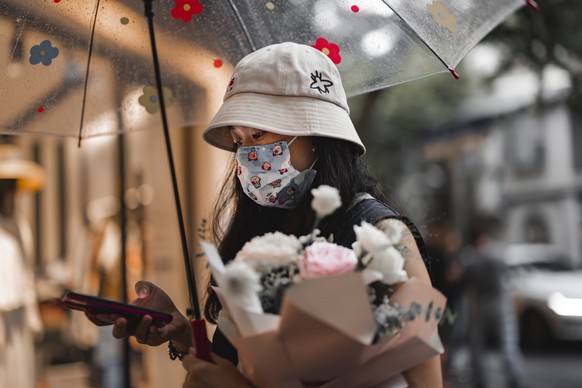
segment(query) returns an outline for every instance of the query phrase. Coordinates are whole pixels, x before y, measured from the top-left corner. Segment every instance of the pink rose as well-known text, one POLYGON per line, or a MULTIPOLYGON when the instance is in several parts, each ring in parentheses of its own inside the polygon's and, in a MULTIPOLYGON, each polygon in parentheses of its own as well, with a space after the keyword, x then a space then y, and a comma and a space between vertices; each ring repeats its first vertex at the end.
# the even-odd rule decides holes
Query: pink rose
POLYGON ((337 275, 348 272, 353 271, 357 264, 357 258, 352 250, 338 245, 326 242, 316 242, 304 249, 305 253, 299 257, 298 262, 301 277, 305 279, 324 276, 337 275))

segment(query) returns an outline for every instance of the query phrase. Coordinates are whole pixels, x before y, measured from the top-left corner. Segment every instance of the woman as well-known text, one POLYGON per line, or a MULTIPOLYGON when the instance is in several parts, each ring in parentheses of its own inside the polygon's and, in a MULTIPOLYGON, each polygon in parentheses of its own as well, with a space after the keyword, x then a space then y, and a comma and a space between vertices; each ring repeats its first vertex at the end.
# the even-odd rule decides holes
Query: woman
MULTIPOLYGON (((292 43, 284 43, 263 48, 242 59, 236 67, 227 89, 223 104, 203 135, 205 140, 215 146, 235 153, 235 159, 217 201, 212 229, 219 244, 219 250, 223 258, 231 260, 251 237, 275 231, 298 236, 310 232, 315 216, 310 206, 310 189, 325 184, 339 188, 343 206, 319 224, 323 236, 333 234, 335 243, 350 247, 355 238, 352 226, 365 220, 381 228, 387 218, 399 218, 411 231, 403 238, 406 260, 405 269, 410 277, 415 276, 430 285, 423 257, 424 246, 415 226, 384 203, 385 198, 377 182, 369 176, 361 157, 365 149, 349 117, 349 110, 338 70, 325 54, 311 47, 292 43), (225 226, 225 214, 231 215, 225 226)), ((127 322, 121 317, 114 323, 113 334, 119 338, 134 334, 139 342, 154 345, 169 341, 171 354, 178 356, 185 353, 192 343, 187 319, 180 314, 169 297, 152 283, 138 282, 135 287, 139 297, 135 303, 171 313, 174 317, 173 322, 161 329, 152 327, 150 317, 145 317, 134 331, 127 330, 127 322)), ((214 365, 186 354, 183 364, 188 373, 184 386, 251 386, 236 369, 236 352, 218 329, 213 339, 212 351, 216 354, 214 365)), ((438 387, 442 385, 438 356, 402 373, 410 386, 438 387)), ((204 316, 214 324, 220 312, 220 304, 211 290, 206 303, 204 316)))

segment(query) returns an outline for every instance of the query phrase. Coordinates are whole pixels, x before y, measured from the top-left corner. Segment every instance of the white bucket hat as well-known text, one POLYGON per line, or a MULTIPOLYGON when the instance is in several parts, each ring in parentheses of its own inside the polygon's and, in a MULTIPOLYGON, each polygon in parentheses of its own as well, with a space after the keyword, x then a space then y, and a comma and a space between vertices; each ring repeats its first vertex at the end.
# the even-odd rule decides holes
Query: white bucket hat
POLYGON ((0 179, 17 179, 17 188, 21 190, 38 191, 43 188, 45 181, 45 169, 36 163, 25 159, 21 150, 18 146, 11 144, 0 144, 0 179))
POLYGON ((347 140, 360 146, 361 154, 365 154, 365 148, 359 137, 349 116, 349 109, 339 72, 331 60, 322 52, 309 46, 288 42, 262 48, 244 57, 236 66, 225 95, 222 105, 203 134, 203 138, 212 145, 230 151, 236 151, 227 126, 247 126, 283 135, 296 136, 319 136, 347 140))

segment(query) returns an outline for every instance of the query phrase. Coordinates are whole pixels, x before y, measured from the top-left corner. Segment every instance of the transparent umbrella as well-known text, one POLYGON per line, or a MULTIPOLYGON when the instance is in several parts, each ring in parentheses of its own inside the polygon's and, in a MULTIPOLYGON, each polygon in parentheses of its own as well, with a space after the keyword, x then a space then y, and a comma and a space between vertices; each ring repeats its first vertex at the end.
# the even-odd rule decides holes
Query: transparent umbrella
MULTIPOLYGON (((263 46, 284 41, 292 41, 312 45, 327 53, 338 66, 348 95, 352 96, 441 72, 452 71, 470 49, 507 16, 526 3, 522 0, 365 0, 174 0, 155 0, 154 7, 157 45, 165 92, 168 118, 172 127, 204 123, 213 112, 214 104, 220 100, 233 65, 245 55, 263 46)), ((143 3, 135 0, 102 1, 72 0, 3 0, 0 4, 0 105, 0 133, 45 133, 84 138, 104 134, 159 126, 157 91, 152 64, 147 22, 143 14, 143 3)))
MULTIPOLYGON (((0 12, 0 133, 11 134, 35 133, 84 138, 160 127, 160 116, 165 134, 181 231, 186 269, 191 272, 167 127, 204 124, 216 110, 235 63, 245 55, 263 46, 284 41, 291 41, 312 45, 327 54, 337 64, 349 97, 441 72, 451 72, 468 51, 494 27, 524 4, 526 0, 284 0, 160 0, 154 1, 112 0, 1 0, 0 12)), ((199 318, 198 298, 192 276, 187 276, 195 318, 199 318)))

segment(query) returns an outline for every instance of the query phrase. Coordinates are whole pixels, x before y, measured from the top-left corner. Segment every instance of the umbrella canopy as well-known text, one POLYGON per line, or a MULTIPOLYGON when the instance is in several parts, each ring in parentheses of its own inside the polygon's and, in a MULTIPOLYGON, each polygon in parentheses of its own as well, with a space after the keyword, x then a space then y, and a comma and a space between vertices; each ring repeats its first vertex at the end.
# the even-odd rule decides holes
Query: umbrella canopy
MULTIPOLYGON (((153 2, 157 44, 170 127, 202 124, 208 121, 221 99, 234 64, 245 55, 263 46, 284 41, 292 41, 311 45, 325 52, 338 66, 348 95, 352 96, 433 74, 453 70, 468 51, 494 27, 523 4, 525 0, 383 0, 260 0, 158 0, 153 2)), ((152 64, 148 28, 141 1, 130 0, 120 1, 3 0, 0 4, 0 123, 0 134, 40 133, 83 138, 105 134, 159 127, 159 104, 152 64)))

